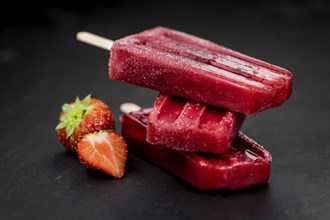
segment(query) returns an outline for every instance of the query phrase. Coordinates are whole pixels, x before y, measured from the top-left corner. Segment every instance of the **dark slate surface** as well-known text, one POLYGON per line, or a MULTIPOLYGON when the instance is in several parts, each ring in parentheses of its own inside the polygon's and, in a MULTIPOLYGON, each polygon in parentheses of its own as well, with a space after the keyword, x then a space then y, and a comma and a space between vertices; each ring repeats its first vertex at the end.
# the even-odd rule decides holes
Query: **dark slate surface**
POLYGON ((299 3, 295 1, 235 1, 231 3, 217 3, 213 1, 199 1, 170 3, 165 1, 111 1, 106 5, 96 2, 92 5, 80 5, 77 11, 76 6, 44 4, 41 10, 11 6, 9 10, 17 9, 23 16, 19 17, 14 13, 2 20, 6 25, 2 27, 0 34, 1 115, 0 166, 1 170, 0 219, 201 219, 329 219, 329 26, 328 17, 329 7, 326 1, 304 1, 299 3), (76 156, 62 147, 58 141, 54 131, 62 103, 72 101, 76 95, 84 96, 89 93, 109 104, 112 108, 117 120, 117 131, 120 132, 119 105, 123 102, 132 101, 144 107, 152 106, 158 92, 114 81, 108 80, 107 65, 109 55, 107 51, 79 43, 75 39, 75 32, 86 30, 114 39, 152 27, 162 25, 188 32, 291 70, 294 75, 294 86, 292 98, 281 106, 249 117, 242 130, 269 150, 273 156, 271 178, 268 184, 238 191, 220 190, 206 192, 200 191, 172 175, 130 153, 125 178, 116 180, 82 166, 76 156))

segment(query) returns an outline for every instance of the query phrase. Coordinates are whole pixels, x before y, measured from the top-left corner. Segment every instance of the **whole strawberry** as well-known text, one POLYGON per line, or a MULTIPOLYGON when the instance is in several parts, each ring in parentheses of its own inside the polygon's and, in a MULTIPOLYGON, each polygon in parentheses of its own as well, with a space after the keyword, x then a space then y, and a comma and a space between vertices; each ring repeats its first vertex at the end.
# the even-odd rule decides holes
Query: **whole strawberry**
POLYGON ((57 136, 61 143, 67 148, 75 152, 80 139, 87 134, 92 133, 99 131, 106 130, 115 130, 115 124, 111 109, 107 105, 101 101, 96 99, 91 98, 91 95, 88 95, 81 101, 78 96, 75 101, 75 102, 68 104, 67 103, 62 106, 62 111, 60 115, 60 123, 56 127, 57 136))

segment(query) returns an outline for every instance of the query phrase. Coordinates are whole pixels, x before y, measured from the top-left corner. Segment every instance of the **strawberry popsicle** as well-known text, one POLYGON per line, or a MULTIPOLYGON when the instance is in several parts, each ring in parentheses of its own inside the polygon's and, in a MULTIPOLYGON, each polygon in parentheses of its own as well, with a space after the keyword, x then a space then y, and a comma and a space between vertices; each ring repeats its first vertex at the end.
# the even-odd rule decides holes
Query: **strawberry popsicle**
POLYGON ((110 78, 156 90, 168 94, 182 97, 246 114, 253 114, 281 104, 290 97, 292 89, 292 75, 288 70, 245 55, 206 40, 178 31, 163 27, 157 27, 115 41, 111 49, 111 54, 109 64, 109 74, 110 78))
POLYGON ((184 152, 161 146, 150 144, 145 140, 148 116, 152 109, 141 109, 143 110, 132 112, 121 117, 122 127, 122 135, 127 142, 128 148, 145 159, 157 165, 167 171, 183 179, 199 188, 204 190, 225 188, 236 189, 246 188, 252 185, 257 184, 264 183, 268 181, 270 174, 271 154, 247 136, 240 132, 234 139, 231 146, 225 153, 221 154, 202 153, 192 152, 184 152))
POLYGON ((153 109, 148 118, 147 134, 146 139, 150 144, 157 144, 178 150, 187 151, 194 151, 218 153, 225 152, 241 127, 246 117, 244 114, 233 112, 228 110, 191 101, 179 97, 162 94, 160 94, 155 103, 153 109))

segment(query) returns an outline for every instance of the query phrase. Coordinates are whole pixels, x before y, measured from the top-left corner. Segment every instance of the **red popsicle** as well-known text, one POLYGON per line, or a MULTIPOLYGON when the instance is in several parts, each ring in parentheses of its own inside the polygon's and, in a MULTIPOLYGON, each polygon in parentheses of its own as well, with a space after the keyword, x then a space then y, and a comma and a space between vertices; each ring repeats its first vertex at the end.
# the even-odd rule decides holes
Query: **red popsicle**
POLYGON ((137 154, 171 173, 183 179, 199 188, 203 190, 224 188, 237 189, 247 188, 252 185, 257 184, 264 183, 268 181, 270 174, 271 154, 247 136, 240 132, 235 138, 231 146, 226 153, 221 154, 217 154, 190 152, 185 152, 174 150, 170 148, 157 145, 151 145, 145 140, 146 135, 147 119, 152 109, 145 109, 133 112, 125 115, 121 118, 122 126, 122 135, 127 142, 129 149, 133 151, 137 154))
POLYGON ((179 97, 160 94, 155 103, 153 109, 148 118, 148 123, 146 140, 152 144, 158 144, 178 150, 187 151, 194 151, 218 153, 225 152, 241 127, 246 117, 244 114, 238 113, 215 107, 187 100, 179 97))
POLYGON ((183 97, 200 102, 247 114, 252 114, 281 104, 291 95, 292 85, 292 75, 288 70, 242 54, 211 42, 185 33, 162 27, 157 27, 137 34, 131 35, 115 41, 111 49, 111 54, 109 64, 109 72, 110 78, 160 91, 164 93, 183 97))

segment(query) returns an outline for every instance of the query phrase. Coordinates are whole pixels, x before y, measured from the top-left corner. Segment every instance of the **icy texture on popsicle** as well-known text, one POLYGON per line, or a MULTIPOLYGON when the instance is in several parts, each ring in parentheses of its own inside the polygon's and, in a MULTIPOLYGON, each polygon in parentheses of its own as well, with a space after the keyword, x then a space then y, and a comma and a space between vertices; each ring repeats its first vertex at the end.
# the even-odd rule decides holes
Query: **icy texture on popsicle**
POLYGON ((246 117, 244 114, 234 112, 196 102, 191 101, 178 97, 164 94, 160 94, 155 103, 152 111, 149 116, 148 121, 146 140, 152 144, 158 144, 178 150, 187 151, 196 151, 218 153, 225 152, 241 127, 246 117))
POLYGON ((271 154, 247 136, 240 132, 234 139, 231 146, 226 153, 221 154, 217 154, 190 152, 184 152, 161 146, 149 144, 145 139, 146 135, 147 119, 152 109, 144 109, 139 111, 133 112, 125 115, 121 118, 122 126, 122 135, 127 142, 129 149, 144 158, 173 174, 183 179, 199 188, 203 190, 224 188, 237 189, 247 188, 252 185, 257 184, 264 183, 268 181, 270 174, 271 154))
POLYGON ((131 35, 115 41, 111 51, 109 66, 109 72, 110 78, 160 91, 165 93, 182 97, 246 114, 252 114, 281 104, 291 95, 292 85, 292 75, 288 70, 242 54, 211 42, 185 33, 162 27, 157 27, 137 34, 131 35))

